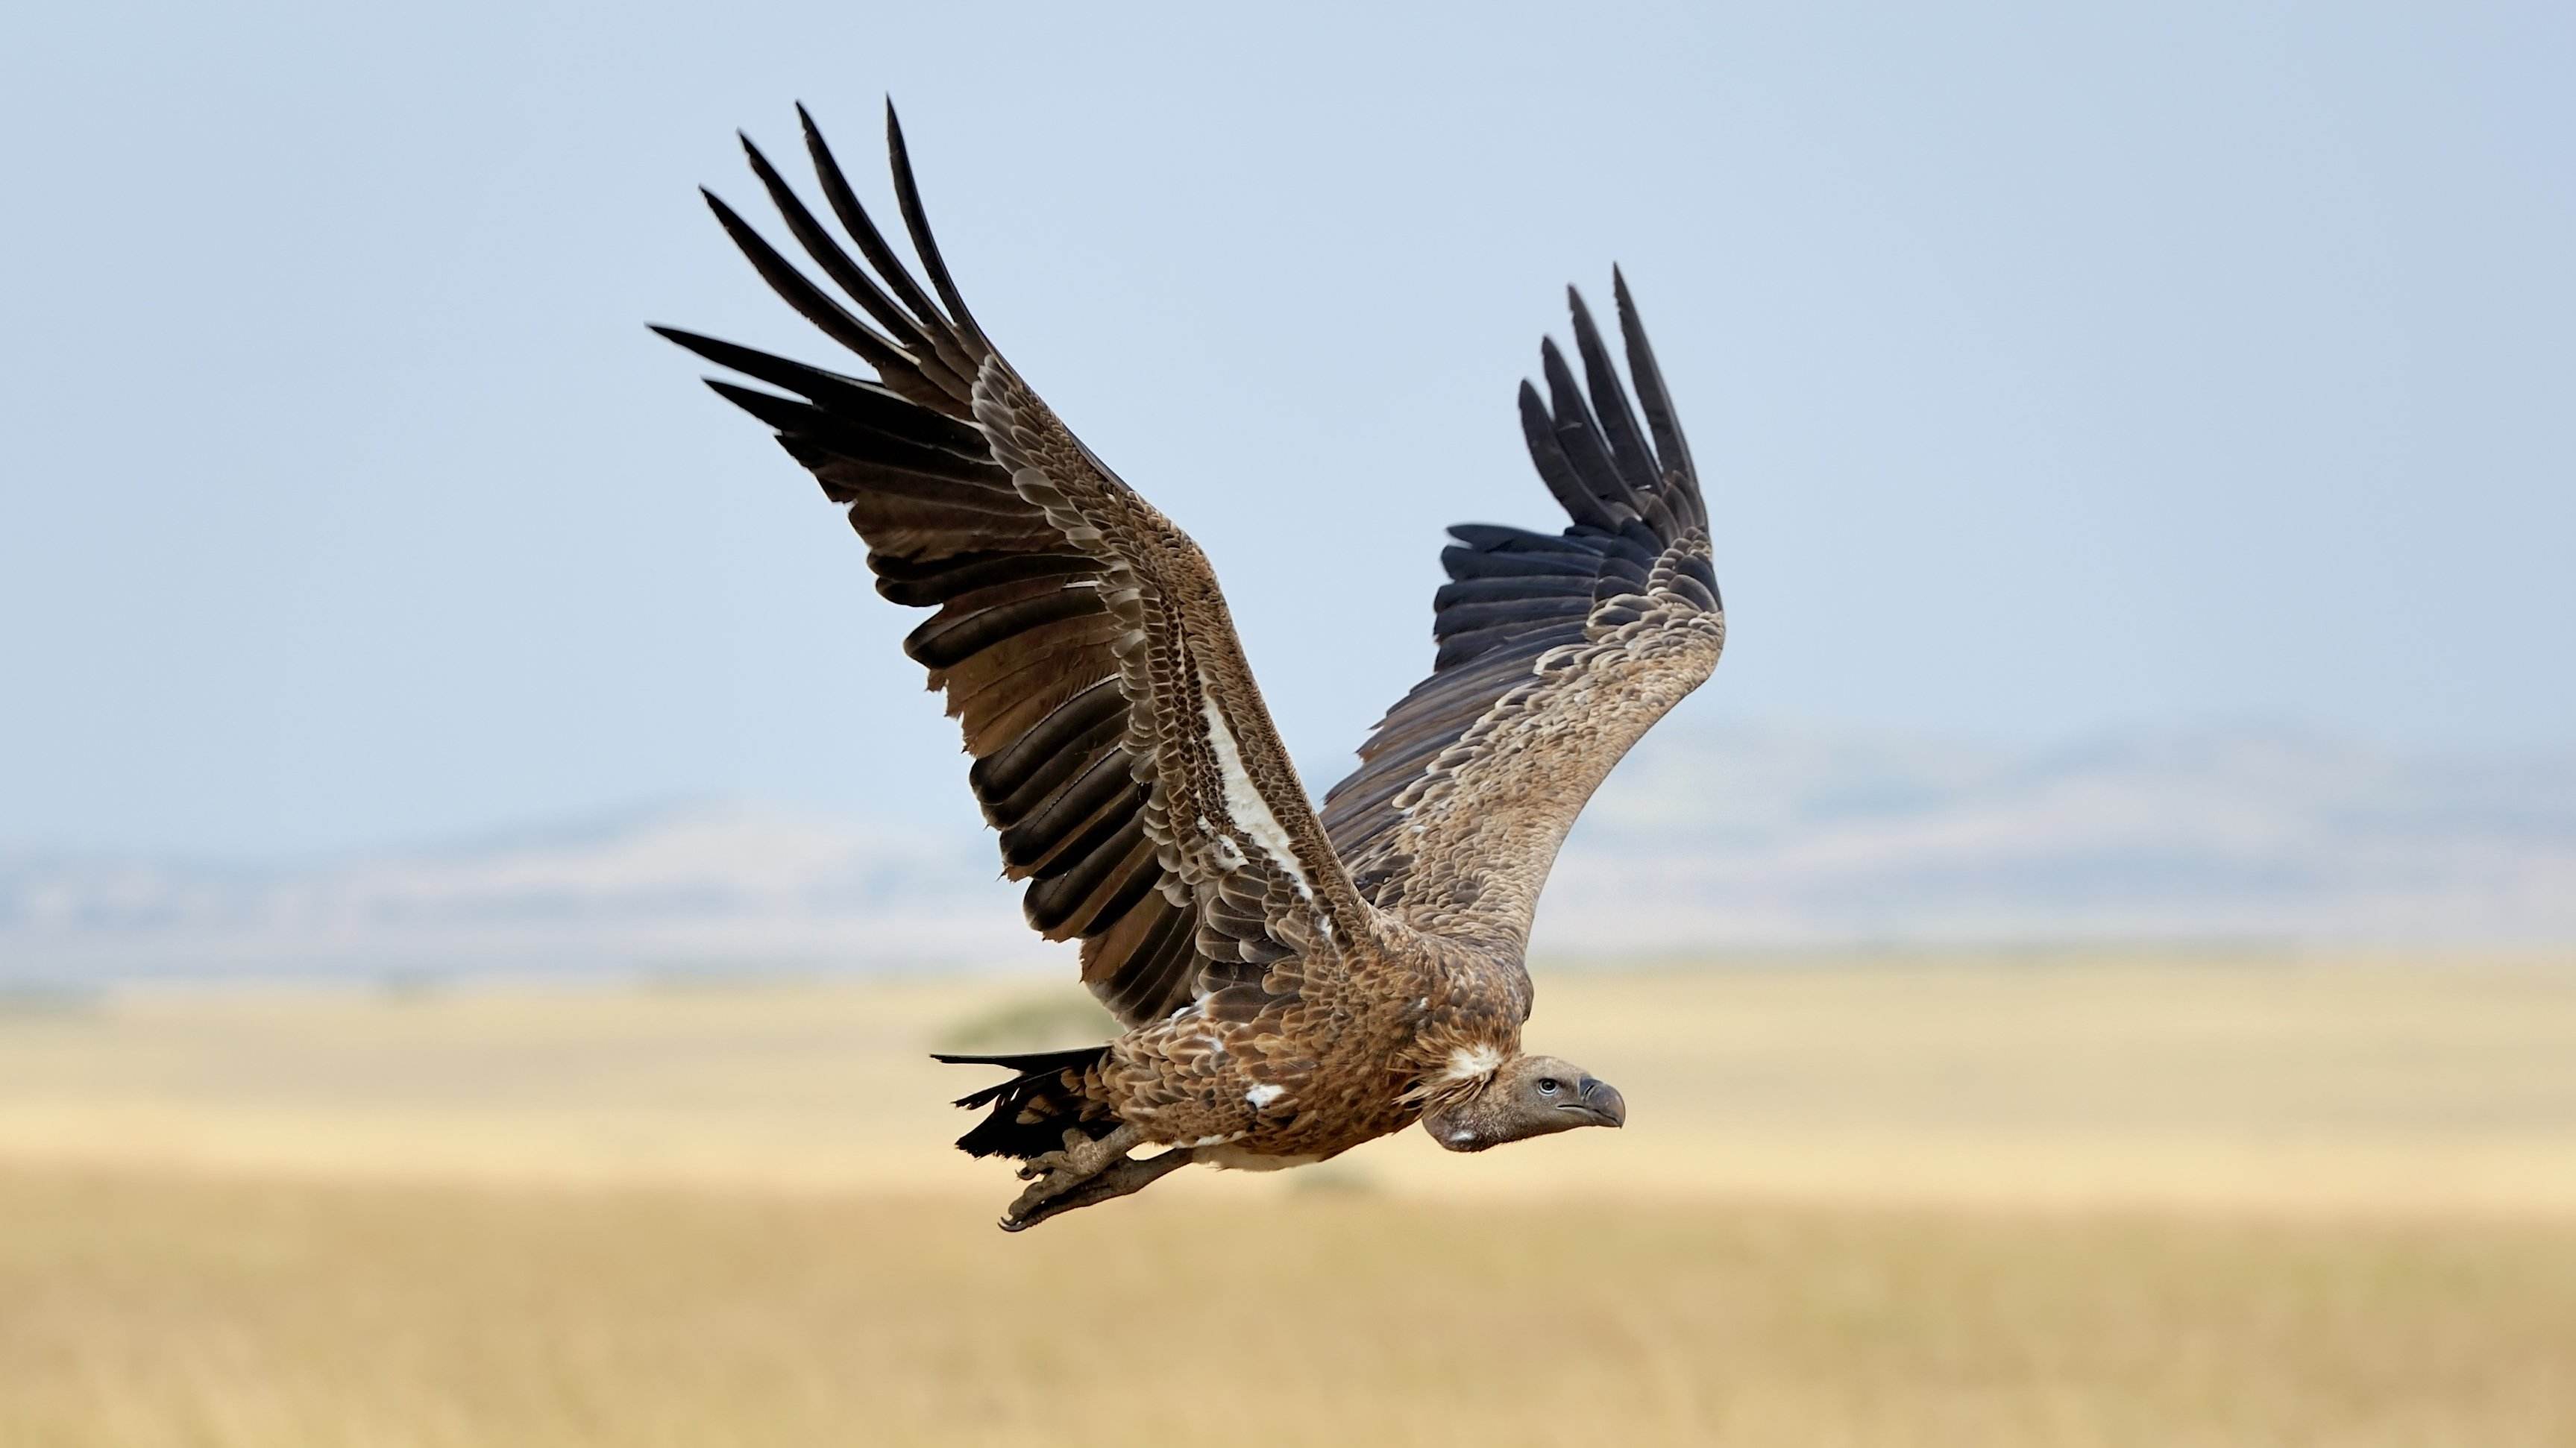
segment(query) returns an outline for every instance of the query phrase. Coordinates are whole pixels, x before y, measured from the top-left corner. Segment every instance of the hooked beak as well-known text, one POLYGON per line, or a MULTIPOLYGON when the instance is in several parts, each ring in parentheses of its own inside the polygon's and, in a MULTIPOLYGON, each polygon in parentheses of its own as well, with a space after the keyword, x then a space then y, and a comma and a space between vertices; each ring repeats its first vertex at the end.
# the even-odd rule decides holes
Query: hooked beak
POLYGON ((1579 1114, 1587 1125, 1598 1125, 1616 1128, 1624 1126, 1625 1114, 1624 1098, 1616 1088, 1595 1078, 1586 1077, 1579 1085, 1577 1100, 1565 1104, 1557 1109, 1579 1114))

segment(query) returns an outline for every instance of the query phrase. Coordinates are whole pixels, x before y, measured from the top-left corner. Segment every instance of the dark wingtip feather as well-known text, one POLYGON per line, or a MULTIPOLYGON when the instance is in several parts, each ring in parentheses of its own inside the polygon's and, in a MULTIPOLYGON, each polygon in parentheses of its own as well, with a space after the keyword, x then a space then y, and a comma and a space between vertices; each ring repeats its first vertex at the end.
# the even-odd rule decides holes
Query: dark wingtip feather
POLYGON ((1708 518, 1698 487, 1696 471, 1629 287, 1620 269, 1614 265, 1614 297, 1632 380, 1662 467, 1683 477, 1691 511, 1704 527, 1708 518))
POLYGON ((1613 465, 1642 513, 1667 534, 1674 519, 1662 496, 1664 490, 1657 461, 1637 421, 1630 399, 1595 321, 1578 288, 1568 286, 1567 296, 1576 342, 1594 418, 1607 442, 1613 465))
POLYGON ((758 391, 724 379, 708 377, 700 380, 719 396, 783 433, 798 427, 814 414, 813 405, 801 399, 758 391))
POLYGON ((708 361, 801 396, 892 437, 894 445, 909 444, 944 449, 969 457, 981 455, 986 444, 974 427, 935 409, 926 410, 883 384, 831 372, 751 348, 678 328, 653 326, 654 333, 708 361))
POLYGON ((1521 383, 1518 398, 1526 446, 1543 482, 1574 522, 1615 529, 1617 521, 1594 494, 1585 487, 1565 455, 1554 420, 1535 386, 1525 378, 1521 383))
MULTIPOLYGON (((939 352, 934 338, 923 331, 918 321, 842 249, 754 142, 744 135, 741 141, 750 166, 800 244, 829 277, 888 332, 901 357, 867 356, 884 373, 890 366, 920 371, 922 380, 963 404, 970 395, 970 371, 958 372, 939 352)), ((828 198, 832 181, 827 152, 817 158, 817 172, 822 172, 828 198)), ((869 239, 854 226, 852 230, 864 253, 869 239)))
POLYGON ((737 365, 742 359, 763 356, 749 348, 730 343, 682 328, 648 323, 648 329, 658 336, 706 360, 738 370, 748 370, 737 365))
POLYGON ((947 369, 962 379, 973 376, 977 364, 949 333, 950 325, 891 248, 857 196, 810 111, 800 104, 798 110, 804 141, 828 203, 877 274, 912 315, 911 330, 927 339, 947 369))
MULTIPOLYGON (((776 385, 793 389, 800 375, 829 379, 833 375, 764 354, 752 349, 679 328, 648 323, 649 329, 657 335, 702 359, 776 385)), ((839 379, 849 386, 858 386, 853 379, 839 379)), ((719 379, 703 378, 712 388, 719 379)))
MULTIPOLYGON (((762 237, 738 212, 705 187, 700 192, 727 234, 777 295, 821 330, 863 358, 891 384, 928 395, 919 399, 930 405, 941 392, 936 383, 920 376, 910 357, 820 289, 762 237)), ((813 250, 811 217, 789 209, 793 195, 782 196, 783 182, 770 188, 789 215, 790 228, 813 250)), ((774 178, 754 148, 755 169, 763 171, 764 186, 774 178)))
POLYGON ((701 196, 720 224, 739 245, 744 245, 746 236, 758 241, 756 232, 740 214, 710 188, 702 185, 699 189, 701 196))
POLYGON ((1548 401, 1561 451, 1582 485, 1598 499, 1612 521, 1604 525, 1615 529, 1630 518, 1642 516, 1643 508, 1630 481, 1622 477, 1584 394, 1564 356, 1551 337, 1543 339, 1541 349, 1543 371, 1548 387, 1548 401))
POLYGON ((898 203, 916 253, 958 332, 989 352, 992 346, 962 299, 930 228, 898 115, 889 96, 886 107, 887 141, 898 203))

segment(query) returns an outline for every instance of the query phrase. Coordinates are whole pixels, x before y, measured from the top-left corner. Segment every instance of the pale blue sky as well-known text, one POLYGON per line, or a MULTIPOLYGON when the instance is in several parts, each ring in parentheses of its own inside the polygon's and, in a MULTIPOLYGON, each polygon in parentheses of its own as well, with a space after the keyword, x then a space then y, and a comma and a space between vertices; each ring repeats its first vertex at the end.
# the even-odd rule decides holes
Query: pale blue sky
POLYGON ((894 646, 913 618, 873 598, 854 538, 758 428, 697 388, 699 366, 643 331, 648 318, 829 357, 726 246, 692 194, 705 181, 763 216, 731 140, 735 125, 792 152, 794 99, 807 100, 872 185, 879 95, 903 105, 935 221, 979 318, 1089 442, 1208 546, 1309 785, 1321 791, 1377 711, 1422 671, 1440 527, 1458 519, 1549 522, 1510 405, 1571 280, 1603 298, 1614 258, 1635 283, 1708 477, 1734 638, 1697 715, 2030 741, 2253 718, 2441 749, 2546 744, 2576 735, 2576 500, 2576 12, 2564 6, 1823 6, 1330 10, 1252 22, 1200 5, 1109 21, 1080 6, 798 6, 46 6, 16 18, 0 58, 0 139, 10 183, 0 288, 0 845, 309 853, 687 795, 745 795, 919 819, 965 813, 950 730, 894 646))

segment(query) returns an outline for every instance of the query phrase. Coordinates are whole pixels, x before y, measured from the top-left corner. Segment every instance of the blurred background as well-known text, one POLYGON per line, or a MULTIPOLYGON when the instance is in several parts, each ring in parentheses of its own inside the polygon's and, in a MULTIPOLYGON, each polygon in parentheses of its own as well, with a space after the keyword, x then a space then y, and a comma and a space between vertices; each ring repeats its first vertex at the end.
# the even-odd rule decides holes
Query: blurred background
POLYGON ((2575 21, 2562 6, 1563 7, 930 9, 101 4, 22 16, 0 61, 13 226, 0 231, 0 699, 0 1440, 68 1444, 1065 1443, 2565 1444, 2576 1430, 2576 670, 2566 665, 2576 527, 2575 21), (1454 1159, 1411 1134, 1275 1180, 1186 1173, 1147 1196, 1006 1240, 988 1224, 1018 1184, 948 1149, 969 1077, 924 1052, 1082 1044, 1108 1031, 1063 952, 1028 938, 958 775, 955 743, 837 516, 646 320, 832 360, 735 255, 690 191, 703 182, 766 221, 732 131, 792 154, 801 98, 874 203, 879 105, 899 101, 941 242, 981 321, 1087 441, 1207 547, 1311 791, 1422 671, 1445 524, 1553 521, 1511 408, 1572 283, 1604 302, 1614 260, 1634 285, 1708 482, 1731 632, 1721 671, 1622 765, 1569 843, 1540 916, 1532 1039, 1622 1083, 1632 1128, 1454 1159))

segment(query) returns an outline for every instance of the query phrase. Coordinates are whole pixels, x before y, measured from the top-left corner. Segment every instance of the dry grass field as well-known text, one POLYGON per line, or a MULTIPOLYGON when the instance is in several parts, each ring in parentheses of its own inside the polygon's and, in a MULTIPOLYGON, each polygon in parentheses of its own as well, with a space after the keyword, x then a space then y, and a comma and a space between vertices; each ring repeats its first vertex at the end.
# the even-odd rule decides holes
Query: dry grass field
POLYGON ((2566 1445, 2576 1428, 2576 968, 2565 962, 2299 965, 2111 961, 1548 975, 1532 1035, 1623 1085, 1633 1124, 1462 1160, 1407 1138, 1275 1180, 1187 1172, 1144 1196, 1007 1238, 989 1224, 1015 1183, 948 1150, 944 1097, 979 1078, 918 1059, 932 1043, 1079 1036, 1087 1024, 1058 991, 1004 983, 554 990, 156 992, 0 1007, 0 1445, 1137 1444, 2566 1445))

